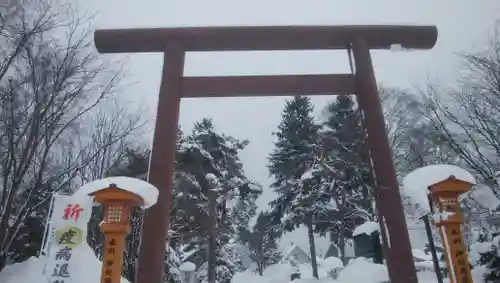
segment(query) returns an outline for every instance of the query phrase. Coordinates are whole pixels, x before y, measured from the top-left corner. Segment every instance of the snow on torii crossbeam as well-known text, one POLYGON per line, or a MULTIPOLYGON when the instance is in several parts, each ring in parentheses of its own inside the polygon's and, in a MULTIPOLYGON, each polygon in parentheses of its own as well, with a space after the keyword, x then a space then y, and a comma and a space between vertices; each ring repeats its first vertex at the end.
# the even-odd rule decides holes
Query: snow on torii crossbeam
POLYGON ((432 49, 437 39, 437 28, 433 26, 290 26, 268 27, 254 27, 147 28, 143 29, 101 30, 95 31, 95 44, 100 53, 110 53, 162 52, 164 56, 163 74, 160 89, 149 177, 149 181, 160 190, 158 203, 147 212, 144 222, 136 283, 160 283, 163 275, 165 248, 168 227, 175 149, 180 101, 181 97, 231 97, 254 96, 276 96, 334 94, 356 94, 365 118, 364 123, 368 136, 370 154, 373 161, 373 171, 376 178, 376 202, 381 226, 386 227, 382 232, 391 283, 417 283, 412 253, 395 172, 384 122, 382 108, 371 61, 370 49, 389 49, 394 43, 409 49, 432 49), (355 74, 332 74, 310 75, 204 77, 183 77, 185 51, 244 51, 267 50, 323 50, 327 49, 352 49, 356 70, 355 74))

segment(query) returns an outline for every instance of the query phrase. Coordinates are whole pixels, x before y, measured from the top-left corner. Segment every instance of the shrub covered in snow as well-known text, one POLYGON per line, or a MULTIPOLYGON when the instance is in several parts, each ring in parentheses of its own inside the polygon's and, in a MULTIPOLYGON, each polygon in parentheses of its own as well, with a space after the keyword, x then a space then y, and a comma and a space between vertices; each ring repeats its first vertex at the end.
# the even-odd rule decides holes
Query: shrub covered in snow
POLYGON ((341 259, 334 257, 328 257, 320 262, 320 267, 326 271, 329 277, 336 279, 338 275, 338 274, 343 267, 343 263, 341 259))
MULTIPOLYGON (((484 274, 484 281, 493 283, 494 282, 500 282, 500 236, 496 236, 493 240, 489 245, 489 249, 486 252, 480 253, 480 257, 479 262, 481 265, 485 267, 484 274)), ((487 246, 483 246, 484 249, 487 246)))

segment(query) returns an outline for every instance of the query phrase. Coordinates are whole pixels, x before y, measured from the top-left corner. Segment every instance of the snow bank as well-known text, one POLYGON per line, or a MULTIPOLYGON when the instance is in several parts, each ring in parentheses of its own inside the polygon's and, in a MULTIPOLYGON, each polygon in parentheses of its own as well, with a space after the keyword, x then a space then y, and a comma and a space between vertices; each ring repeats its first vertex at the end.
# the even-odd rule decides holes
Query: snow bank
POLYGON ((274 264, 267 267, 264 271, 263 275, 266 277, 270 277, 281 276, 279 277, 287 276, 289 277, 295 270, 296 269, 289 264, 285 263, 277 263, 279 264, 274 264))
POLYGON ((367 283, 375 283, 388 282, 389 278, 387 268, 383 265, 375 264, 369 259, 360 257, 352 260, 349 263, 343 270, 341 270, 337 279, 339 281, 343 283, 356 283, 360 282, 367 283))
MULTIPOLYGON (((418 280, 419 283, 437 283, 436 275, 434 271, 425 271, 421 272, 417 272, 417 276, 418 280)), ((446 277, 442 279, 444 283, 450 283, 449 278, 446 277)), ((481 283, 481 282, 473 280, 474 283, 481 283)))
MULTIPOLYGON (((312 269, 311 264, 301 264, 300 263, 299 268, 301 274, 301 278, 307 279, 308 278, 314 278, 314 277, 312 273, 312 269)), ((318 262, 318 274, 319 278, 327 278, 328 276, 328 271, 322 268, 321 266, 321 262, 318 262)))
POLYGON ((433 260, 431 252, 427 253, 422 249, 412 249, 412 251, 413 257, 419 260, 424 261, 431 261, 433 260))
MULTIPOLYGON (((415 266, 418 272, 433 272, 434 270, 434 264, 433 260, 432 255, 430 252, 426 253, 423 249, 412 249, 413 256, 415 260, 415 266)), ((439 266, 443 268, 445 268, 445 263, 441 261, 439 261, 439 266)), ((441 253, 437 252, 438 259, 439 258, 441 257, 441 253)))
POLYGON ((353 236, 356 236, 361 234, 365 234, 370 235, 374 232, 376 231, 380 231, 380 225, 376 222, 368 221, 355 228, 354 233, 353 231, 353 236))
POLYGON ((321 268, 327 271, 331 271, 336 269, 338 268, 342 268, 344 267, 343 263, 339 258, 333 257, 328 257, 320 262, 320 264, 321 268))
POLYGON ((133 193, 139 195, 143 199, 144 203, 143 208, 148 208, 156 204, 158 196, 158 191, 156 187, 149 183, 135 178, 125 177, 119 176, 121 177, 113 177, 96 180, 88 183, 82 186, 75 191, 74 195, 81 195, 83 194, 88 195, 108 187, 113 184, 119 188, 133 193))
MULTIPOLYGON (((302 279, 297 279, 291 282, 296 283, 336 283, 339 282, 330 278, 324 278, 320 279, 312 278, 306 278, 302 279)), ((348 283, 358 283, 356 282, 345 282, 348 283)))
POLYGON ((412 202, 416 204, 426 213, 430 213, 430 209, 427 196, 429 186, 447 179, 452 175, 456 178, 460 180, 475 184, 475 178, 467 171, 459 167, 451 165, 440 164, 436 165, 432 165, 423 167, 410 172, 403 180, 403 187, 405 194, 410 198, 412 202))
POLYGON ((471 272, 472 278, 474 283, 485 283, 484 276, 488 271, 487 267, 483 265, 484 266, 478 266, 471 270, 471 272))
MULTIPOLYGON (((5 283, 37 283, 44 282, 43 277, 43 269, 46 261, 45 256, 38 257, 40 258, 33 257, 21 263, 10 265, 4 268, 0 274, 0 282, 5 283)), ((102 264, 95 256, 89 245, 82 245, 79 249, 78 255, 83 258, 81 262, 86 264, 80 265, 80 269, 75 272, 80 275, 72 278, 72 283, 79 283, 100 282, 102 264)), ((129 281, 122 277, 121 283, 130 283, 129 281)))
MULTIPOLYGON (((345 268, 341 270, 336 280, 330 278, 325 270, 343 266, 340 259, 331 257, 320 261, 318 270, 319 274, 319 279, 314 278, 311 273, 311 266, 308 264, 303 264, 299 266, 302 278, 296 279, 291 283, 380 283, 389 281, 387 269, 384 265, 374 264, 370 259, 362 258, 353 259, 345 268)), ((235 274, 232 281, 234 283, 290 283, 290 274, 295 270, 290 264, 280 263, 268 267, 264 272, 263 276, 260 276, 256 273, 249 270, 244 272, 235 274)))

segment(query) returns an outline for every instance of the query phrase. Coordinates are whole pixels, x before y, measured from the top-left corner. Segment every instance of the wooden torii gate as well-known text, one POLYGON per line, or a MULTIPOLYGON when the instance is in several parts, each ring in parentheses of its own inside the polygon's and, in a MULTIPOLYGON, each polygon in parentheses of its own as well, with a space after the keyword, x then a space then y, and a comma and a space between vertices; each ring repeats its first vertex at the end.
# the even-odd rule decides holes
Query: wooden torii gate
POLYGON ((162 283, 172 189, 174 156, 180 103, 182 97, 225 97, 313 95, 332 94, 338 95, 356 94, 363 113, 374 174, 376 204, 380 222, 390 279, 392 283, 418 283, 394 166, 370 54, 370 49, 389 49, 394 43, 410 49, 431 49, 436 43, 438 33, 436 26, 290 26, 262 27, 224 27, 166 28, 99 30, 95 32, 95 44, 98 51, 104 53, 162 52, 164 56, 163 72, 161 81, 149 176, 149 182, 160 189, 158 203, 147 212, 144 221, 136 283, 162 283), (355 63, 355 74, 349 74, 204 77, 183 77, 185 51, 240 51, 263 50, 321 50, 336 49, 352 50, 355 63))

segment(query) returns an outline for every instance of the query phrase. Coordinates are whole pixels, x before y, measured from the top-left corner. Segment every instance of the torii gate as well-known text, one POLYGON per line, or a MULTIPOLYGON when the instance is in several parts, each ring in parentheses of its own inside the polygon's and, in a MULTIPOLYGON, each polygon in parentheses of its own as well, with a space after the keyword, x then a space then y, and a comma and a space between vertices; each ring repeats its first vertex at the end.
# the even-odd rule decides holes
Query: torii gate
POLYGON ((430 49, 435 45, 438 35, 436 26, 291 26, 269 27, 256 27, 149 28, 138 29, 99 30, 95 32, 95 44, 100 53, 162 52, 164 56, 163 74, 160 89, 149 176, 149 181, 160 189, 158 203, 148 211, 144 220, 136 283, 158 283, 162 282, 173 178, 173 169, 180 101, 184 97, 225 97, 310 95, 333 94, 339 95, 356 94, 363 113, 374 174, 376 203, 391 283, 418 283, 394 166, 370 54, 370 49, 388 49, 394 44, 413 49, 430 49), (184 59, 186 51, 240 51, 263 50, 322 50, 327 49, 343 49, 352 50, 355 63, 355 74, 284 75, 279 76, 183 77, 184 59))

